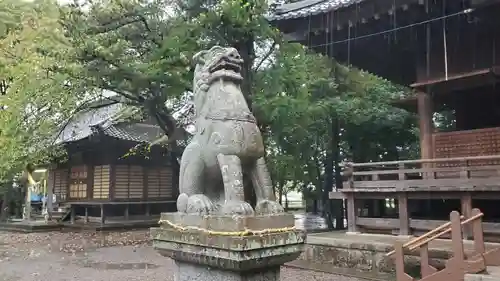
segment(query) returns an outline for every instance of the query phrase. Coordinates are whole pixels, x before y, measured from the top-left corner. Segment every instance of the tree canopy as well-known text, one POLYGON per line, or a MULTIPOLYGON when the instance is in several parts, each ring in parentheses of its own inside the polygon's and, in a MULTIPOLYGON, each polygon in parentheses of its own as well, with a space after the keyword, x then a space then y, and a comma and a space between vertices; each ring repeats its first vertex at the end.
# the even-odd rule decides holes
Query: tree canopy
POLYGON ((49 156, 56 152, 52 149, 53 135, 59 124, 65 120, 74 108, 75 99, 68 85, 71 80, 57 69, 64 63, 71 46, 62 31, 62 27, 59 23, 59 8, 55 2, 41 0, 30 2, 11 0, 0 1, 0 106, 0 146, 2 150, 0 158, 0 181, 7 182, 12 180, 13 175, 23 170, 27 164, 43 163, 49 156))

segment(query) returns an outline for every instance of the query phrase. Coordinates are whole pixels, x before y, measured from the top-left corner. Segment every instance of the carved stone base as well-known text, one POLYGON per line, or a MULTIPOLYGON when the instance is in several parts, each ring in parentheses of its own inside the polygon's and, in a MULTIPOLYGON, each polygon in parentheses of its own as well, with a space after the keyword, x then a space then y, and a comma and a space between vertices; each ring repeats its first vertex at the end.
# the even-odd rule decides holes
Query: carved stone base
POLYGON ((265 216, 253 216, 249 217, 235 216, 198 216, 175 213, 166 213, 162 215, 161 227, 150 229, 155 249, 164 256, 174 259, 177 266, 175 281, 183 281, 191 279, 198 280, 241 280, 256 281, 279 280, 280 266, 295 259, 301 254, 305 240, 305 233, 292 228, 294 223, 293 215, 285 214, 265 216))
POLYGON ((261 269, 257 271, 231 271, 214 268, 176 261, 176 270, 174 278, 175 281, 226 281, 280 281, 280 267, 278 266, 261 269))

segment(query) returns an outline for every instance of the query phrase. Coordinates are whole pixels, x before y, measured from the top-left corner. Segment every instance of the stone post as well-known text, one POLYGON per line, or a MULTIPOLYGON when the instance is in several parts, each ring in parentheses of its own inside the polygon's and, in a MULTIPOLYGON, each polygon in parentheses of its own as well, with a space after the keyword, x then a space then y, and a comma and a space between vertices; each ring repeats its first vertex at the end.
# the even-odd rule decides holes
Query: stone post
POLYGON ((217 281, 221 280, 234 281, 280 281, 280 266, 297 258, 302 251, 305 238, 305 233, 294 228, 294 216, 290 214, 283 214, 259 216, 239 216, 209 215, 205 216, 180 213, 163 213, 160 222, 160 227, 150 229, 154 243, 154 247, 161 255, 174 259, 176 267, 174 273, 174 281, 217 281))

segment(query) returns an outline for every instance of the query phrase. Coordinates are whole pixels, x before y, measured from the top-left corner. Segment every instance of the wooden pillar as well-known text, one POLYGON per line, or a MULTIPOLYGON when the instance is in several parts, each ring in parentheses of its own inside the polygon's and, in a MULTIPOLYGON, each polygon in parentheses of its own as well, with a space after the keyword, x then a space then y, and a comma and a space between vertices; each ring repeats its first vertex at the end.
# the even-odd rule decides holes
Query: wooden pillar
POLYGON ((354 233, 358 232, 357 226, 356 223, 357 214, 356 209, 356 204, 354 194, 353 192, 349 192, 347 195, 347 232, 354 233))
MULTIPOLYGON (((472 215, 472 201, 471 194, 469 193, 464 193, 461 197, 461 213, 465 218, 466 219, 471 217, 472 215)), ((472 238, 472 225, 469 224, 464 226, 464 238, 468 239, 472 238)))
POLYGON ((89 222, 88 211, 88 207, 85 207, 85 223, 88 223, 89 222))
MULTIPOLYGON (((429 93, 422 92, 418 92, 417 96, 418 104, 419 127, 420 133, 420 139, 421 159, 430 159, 434 158, 434 151, 432 135, 434 130, 433 127, 433 116, 432 101, 431 97, 429 93)), ((432 178, 433 176, 429 173, 424 173, 423 176, 424 179, 432 178)), ((421 168, 432 168, 433 165, 424 163, 421 168)))
POLYGON ((105 222, 105 218, 104 205, 102 204, 100 205, 101 217, 101 224, 104 224, 105 222))
POLYGON ((70 220, 71 224, 74 224, 75 222, 76 216, 75 212, 76 212, 75 210, 75 206, 71 205, 70 206, 70 220))
POLYGON ((407 193, 405 192, 403 193, 399 193, 398 196, 398 202, 399 222, 400 226, 399 231, 399 235, 403 235, 405 236, 410 235, 409 217, 408 206, 408 200, 407 193))
POLYGON ((418 110, 419 122, 420 136, 421 154, 421 158, 425 159, 429 159, 433 158, 433 145, 432 141, 433 127, 433 120, 432 122, 433 115, 432 102, 431 97, 429 93, 422 92, 418 92, 417 98, 418 102, 418 110))
POLYGON ((124 214, 125 220, 129 220, 129 204, 127 204, 126 203, 125 208, 124 214))
POLYGON ((145 214, 146 216, 150 216, 150 204, 146 204, 145 209, 145 214))

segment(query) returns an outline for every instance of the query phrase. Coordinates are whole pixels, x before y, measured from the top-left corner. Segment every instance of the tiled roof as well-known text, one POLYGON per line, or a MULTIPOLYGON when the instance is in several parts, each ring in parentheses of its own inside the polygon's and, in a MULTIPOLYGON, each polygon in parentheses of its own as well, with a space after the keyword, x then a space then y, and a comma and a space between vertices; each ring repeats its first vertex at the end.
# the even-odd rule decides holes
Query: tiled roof
POLYGON ((145 142, 150 143, 162 136, 162 131, 158 126, 138 123, 134 123, 116 122, 114 119, 124 107, 120 104, 111 104, 102 107, 87 110, 74 116, 70 122, 66 124, 56 139, 55 143, 58 144, 72 142, 84 139, 92 135, 100 133, 119 139, 137 142, 145 142))
POLYGON ((158 126, 142 124, 120 124, 116 125, 112 125, 104 129, 103 132, 106 135, 120 139, 132 141, 137 142, 142 142, 151 143, 156 140, 160 138, 163 134, 161 128, 158 126))
POLYGON ((363 1, 365 0, 304 0, 296 2, 287 4, 277 6, 273 13, 267 16, 268 21, 274 21, 306 17, 311 15, 315 15, 323 13, 330 11, 337 10, 363 1))

